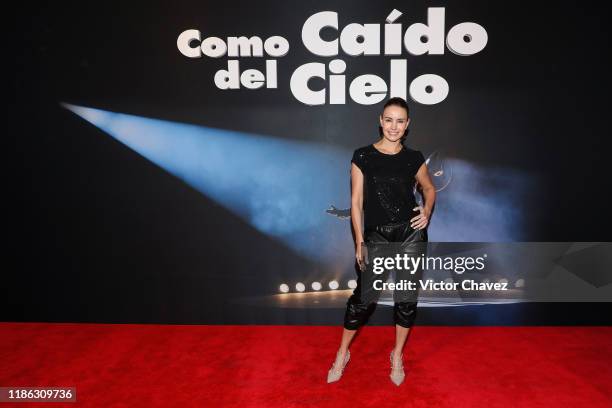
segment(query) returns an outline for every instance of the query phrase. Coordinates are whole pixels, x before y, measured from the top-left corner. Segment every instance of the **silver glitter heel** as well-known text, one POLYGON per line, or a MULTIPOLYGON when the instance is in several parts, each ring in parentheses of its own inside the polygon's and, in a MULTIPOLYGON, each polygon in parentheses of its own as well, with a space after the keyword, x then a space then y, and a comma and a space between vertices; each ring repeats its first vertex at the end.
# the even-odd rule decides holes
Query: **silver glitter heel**
MULTIPOLYGON (((335 361, 332 365, 332 366, 328 372, 327 381, 327 383, 330 383, 338 381, 342 376, 344 370, 350 359, 350 351, 347 350, 344 361, 342 366, 338 371, 335 361)), ((338 353, 337 353, 336 357, 336 361, 337 361, 338 353)))
MULTIPOLYGON (((398 367, 394 367, 393 362, 393 349, 390 354, 391 369, 390 378, 393 383, 398 386, 399 386, 403 383, 405 376, 403 364, 403 362, 402 361, 398 367)), ((402 353, 401 358, 403 361, 403 355, 402 353)))

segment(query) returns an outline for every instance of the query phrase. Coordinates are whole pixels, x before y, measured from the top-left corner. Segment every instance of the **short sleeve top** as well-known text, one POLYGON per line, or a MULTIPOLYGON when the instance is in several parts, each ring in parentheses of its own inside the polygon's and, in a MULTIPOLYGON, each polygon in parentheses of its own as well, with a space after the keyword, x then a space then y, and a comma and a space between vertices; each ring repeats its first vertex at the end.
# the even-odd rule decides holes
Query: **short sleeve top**
POLYGON ((379 225, 396 223, 408 221, 419 213, 413 210, 417 205, 413 192, 416 181, 415 176, 420 167, 425 161, 423 154, 419 151, 410 149, 404 146, 397 154, 386 154, 379 151, 372 144, 355 150, 351 160, 362 172, 364 176, 364 199, 363 203, 364 219, 364 224, 366 228, 379 225))

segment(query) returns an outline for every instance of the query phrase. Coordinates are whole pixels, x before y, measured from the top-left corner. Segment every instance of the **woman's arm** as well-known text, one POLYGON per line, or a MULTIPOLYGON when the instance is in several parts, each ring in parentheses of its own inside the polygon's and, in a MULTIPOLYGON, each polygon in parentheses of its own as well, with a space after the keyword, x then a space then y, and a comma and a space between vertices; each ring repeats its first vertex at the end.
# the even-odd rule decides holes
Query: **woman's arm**
POLYGON ((363 183, 364 179, 363 174, 359 168, 353 162, 351 165, 351 217, 352 223, 355 233, 355 240, 356 246, 358 249, 363 241, 362 221, 363 217, 363 183))
POLYGON ((425 203, 421 210, 421 215, 414 217, 411 221, 411 226, 416 229, 422 229, 426 227, 428 223, 434 206, 436 195, 435 187, 430 177, 426 164, 424 162, 420 167, 415 177, 421 187, 425 203))

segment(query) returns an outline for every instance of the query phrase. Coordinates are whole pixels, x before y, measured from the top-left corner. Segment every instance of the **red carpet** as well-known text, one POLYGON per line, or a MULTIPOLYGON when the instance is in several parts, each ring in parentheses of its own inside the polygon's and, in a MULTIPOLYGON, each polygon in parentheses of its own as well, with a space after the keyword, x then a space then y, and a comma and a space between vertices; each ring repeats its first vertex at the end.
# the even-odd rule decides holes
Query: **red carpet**
POLYGON ((0 403, 0 406, 82 407, 345 407, 591 407, 612 407, 612 327, 415 327, 405 349, 406 382, 399 388, 390 382, 388 356, 394 337, 394 327, 366 326, 357 337, 351 348, 352 359, 339 383, 325 384, 326 373, 334 357, 342 327, 300 326, 198 326, 0 323, 0 386, 76 386, 77 403, 0 403))

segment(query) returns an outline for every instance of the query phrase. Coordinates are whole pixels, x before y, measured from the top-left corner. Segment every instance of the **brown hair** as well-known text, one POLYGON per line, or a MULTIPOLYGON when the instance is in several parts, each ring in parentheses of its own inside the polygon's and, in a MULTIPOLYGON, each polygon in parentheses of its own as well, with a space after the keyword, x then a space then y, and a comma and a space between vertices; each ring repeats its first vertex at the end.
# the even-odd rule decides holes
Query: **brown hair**
POLYGON ((409 108, 406 102, 403 98, 399 97, 393 97, 388 100, 383 107, 383 112, 382 110, 381 115, 388 106, 397 106, 401 107, 405 109, 407 114, 407 117, 410 117, 409 110, 409 108))

